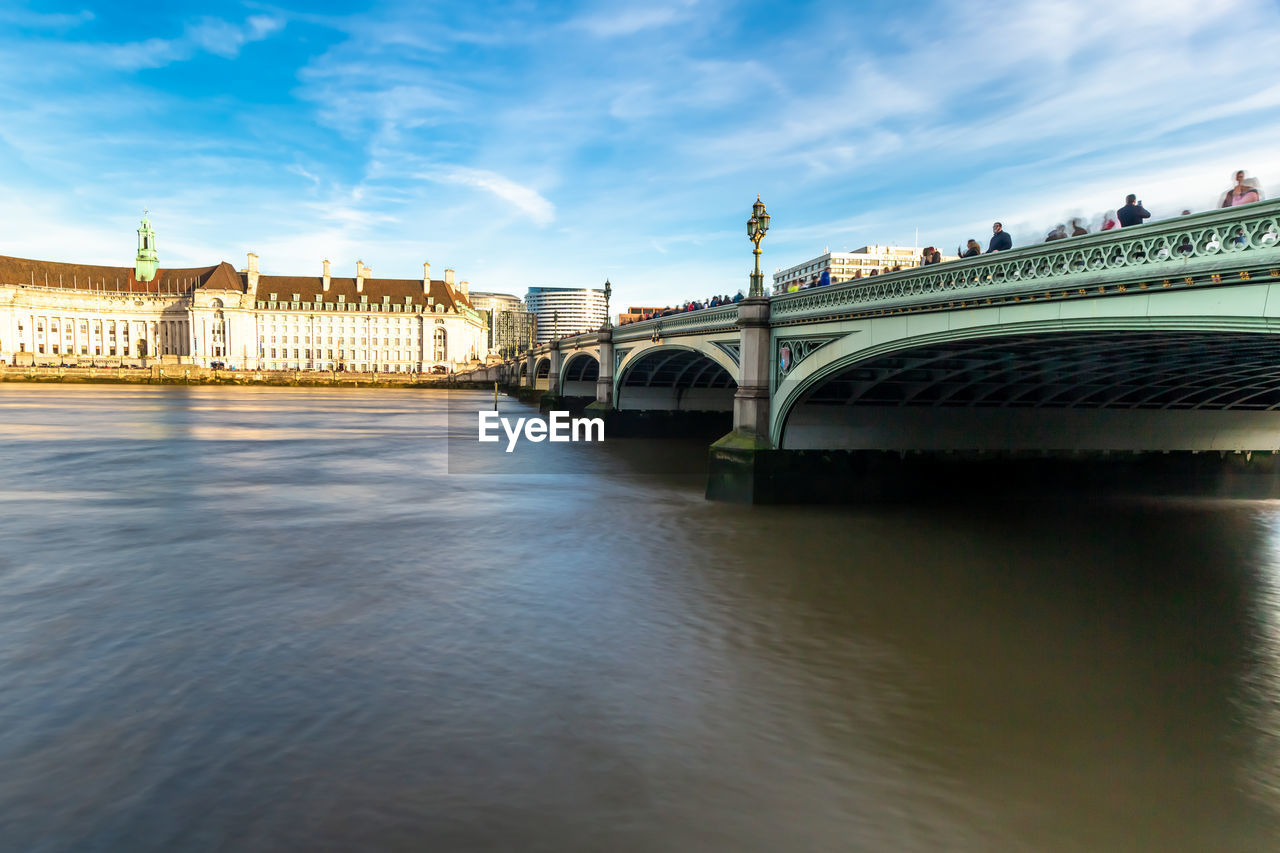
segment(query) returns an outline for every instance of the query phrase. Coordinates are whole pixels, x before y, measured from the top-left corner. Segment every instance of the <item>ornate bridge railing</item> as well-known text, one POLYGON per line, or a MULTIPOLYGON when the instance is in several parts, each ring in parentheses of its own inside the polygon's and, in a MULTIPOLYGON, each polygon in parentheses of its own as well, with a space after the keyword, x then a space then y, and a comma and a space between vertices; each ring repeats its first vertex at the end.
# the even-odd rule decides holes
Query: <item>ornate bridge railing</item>
POLYGON ((670 315, 650 320, 644 320, 614 328, 614 341, 634 340, 651 337, 656 332, 660 335, 672 332, 707 331, 718 329, 736 328, 738 311, 736 304, 670 315))
POLYGON ((1275 269, 1280 262, 1280 204, 1280 200, 1218 210, 1047 243, 778 296, 771 303, 771 318, 775 323, 851 313, 938 303, 945 307, 998 297, 1027 295, 1033 297, 1068 292, 1101 295, 1127 292, 1125 285, 1151 283, 1159 286, 1225 271, 1248 279, 1253 271, 1275 269))
MULTIPOLYGON (((631 341, 663 336, 673 333, 684 333, 736 329, 738 310, 735 304, 690 312, 686 312, 653 319, 635 322, 613 327, 613 341, 618 342, 631 341)), ((561 352, 597 345, 599 336, 593 332, 560 339, 561 352)), ((544 353, 550 348, 545 344, 535 347, 535 352, 544 353)))
MULTIPOLYGON (((560 347, 562 351, 571 351, 585 347, 594 346, 598 343, 598 333, 590 332, 560 339, 560 347)), ((549 350, 549 346, 545 343, 535 348, 538 352, 545 352, 549 350)))

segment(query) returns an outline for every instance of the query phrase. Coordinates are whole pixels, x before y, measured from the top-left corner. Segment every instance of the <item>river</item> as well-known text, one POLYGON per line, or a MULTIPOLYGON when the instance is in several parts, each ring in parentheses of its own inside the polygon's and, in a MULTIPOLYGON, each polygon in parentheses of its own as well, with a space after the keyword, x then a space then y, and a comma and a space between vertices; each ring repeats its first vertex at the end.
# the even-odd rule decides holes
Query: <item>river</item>
POLYGON ((1149 497, 985 502, 979 485, 966 505, 746 508, 704 501, 705 443, 637 440, 544 447, 540 470, 450 465, 450 409, 492 407, 491 395, 424 390, 142 387, 0 384, 0 850, 893 850, 1271 850, 1280 845, 1280 502, 1149 497))

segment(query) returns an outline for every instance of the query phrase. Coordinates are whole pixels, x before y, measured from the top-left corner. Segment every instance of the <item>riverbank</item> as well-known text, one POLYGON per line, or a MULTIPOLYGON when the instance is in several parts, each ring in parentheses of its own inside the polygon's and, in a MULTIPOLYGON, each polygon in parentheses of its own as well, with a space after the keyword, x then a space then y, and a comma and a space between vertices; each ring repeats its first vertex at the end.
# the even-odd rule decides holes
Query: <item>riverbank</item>
POLYGON ((0 382, 124 384, 219 385, 322 387, 429 388, 451 388, 461 386, 448 375, 335 371, 243 371, 209 368, 187 365, 159 364, 145 367, 110 367, 0 366, 0 382))

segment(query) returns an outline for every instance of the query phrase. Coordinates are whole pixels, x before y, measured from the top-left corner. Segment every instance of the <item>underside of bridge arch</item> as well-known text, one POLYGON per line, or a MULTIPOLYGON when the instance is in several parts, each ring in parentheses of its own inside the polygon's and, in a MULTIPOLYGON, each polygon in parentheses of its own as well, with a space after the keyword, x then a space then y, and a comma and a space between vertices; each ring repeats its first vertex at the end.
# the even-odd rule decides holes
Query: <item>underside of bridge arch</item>
POLYGON ((578 353, 569 357, 563 369, 561 395, 568 397, 596 397, 596 383, 599 376, 600 365, 598 360, 595 356, 588 353, 578 353))
POLYGON ((662 348, 646 352, 625 368, 618 382, 616 406, 619 410, 731 412, 737 387, 735 380, 726 369, 709 357, 693 349, 662 348))
POLYGON ((780 446, 786 449, 1011 450, 1067 451, 1091 450, 1280 450, 1280 335, 1214 332, 1092 332, 1041 334, 963 340, 919 346, 839 367, 809 388, 785 416, 780 446))
POLYGON ((538 389, 547 390, 549 382, 550 364, 550 358, 541 358, 535 363, 534 387, 538 389))

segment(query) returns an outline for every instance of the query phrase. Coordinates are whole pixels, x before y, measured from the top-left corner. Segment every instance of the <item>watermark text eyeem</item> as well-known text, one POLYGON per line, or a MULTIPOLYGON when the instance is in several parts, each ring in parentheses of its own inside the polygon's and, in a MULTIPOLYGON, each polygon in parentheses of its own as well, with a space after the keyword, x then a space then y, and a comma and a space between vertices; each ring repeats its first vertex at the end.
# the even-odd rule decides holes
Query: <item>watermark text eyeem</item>
POLYGON ((521 438, 536 443, 546 440, 553 442, 604 442, 604 420, 600 418, 573 418, 568 411, 550 411, 546 420, 538 417, 522 417, 514 419, 503 417, 496 411, 480 411, 477 436, 480 442, 499 442, 502 438, 499 430, 506 435, 507 445, 504 452, 511 453, 521 438))

